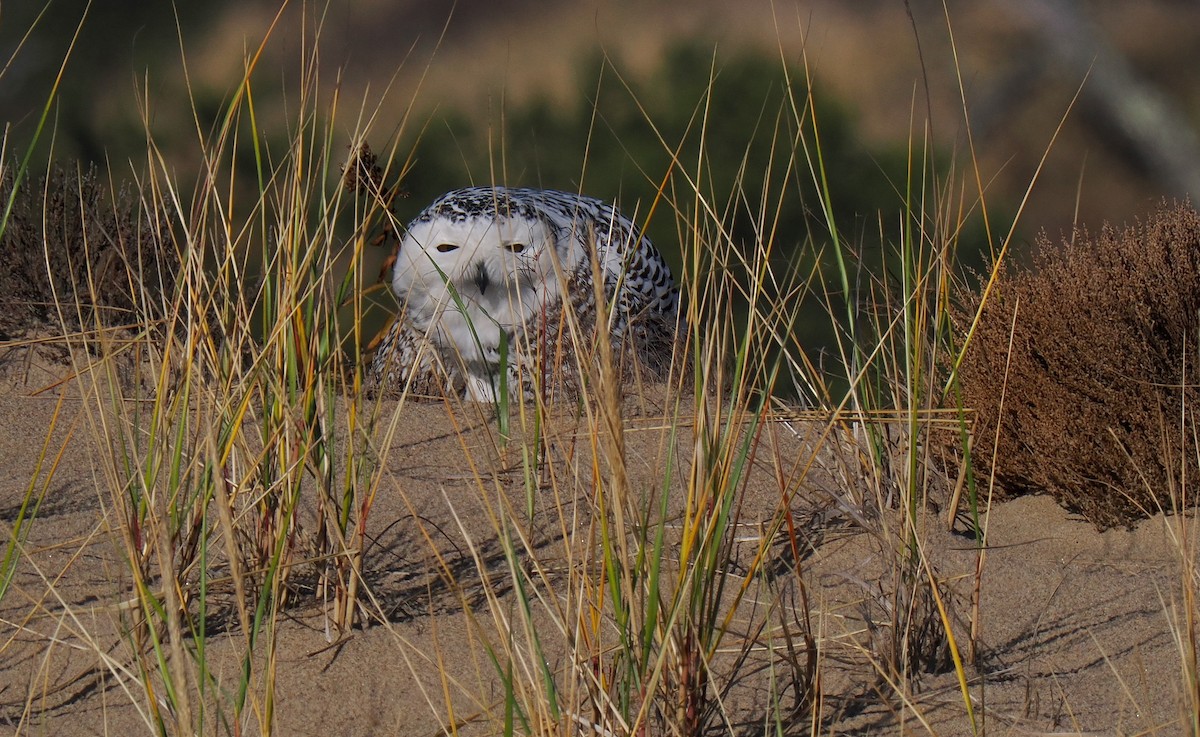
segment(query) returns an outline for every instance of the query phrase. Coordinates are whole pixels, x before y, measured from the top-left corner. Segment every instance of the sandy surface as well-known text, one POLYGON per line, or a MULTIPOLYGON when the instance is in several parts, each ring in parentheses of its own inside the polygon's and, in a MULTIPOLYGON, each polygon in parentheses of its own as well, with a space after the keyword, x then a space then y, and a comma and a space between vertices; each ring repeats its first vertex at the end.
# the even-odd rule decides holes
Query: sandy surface
MULTIPOLYGON (((491 419, 477 410, 434 403, 383 407, 396 426, 387 448, 383 481, 369 520, 364 625, 336 642, 319 605, 301 595, 277 623, 274 716, 277 735, 436 735, 458 723, 465 734, 499 734, 502 695, 481 638, 494 637, 497 618, 515 616, 511 578, 494 518, 506 503, 525 543, 517 558, 563 602, 571 596, 559 582, 595 548, 597 509, 586 493, 557 498, 548 491, 527 500, 513 445, 501 448, 491 419)), ((1041 496, 994 505, 988 519, 989 547, 978 578, 979 555, 962 522, 949 532, 935 503, 920 519, 925 551, 947 595, 959 644, 976 655, 966 669, 976 712, 989 734, 1182 734, 1186 691, 1176 635, 1182 608, 1178 518, 1152 518, 1133 530, 1098 531, 1041 496)), ((114 527, 113 498, 99 460, 105 449, 72 382, 54 386, 66 370, 44 360, 23 362, 9 354, 0 386, 0 536, 6 540, 31 482, 47 490, 10 589, 0 604, 0 733, 43 735, 145 734, 146 697, 136 684, 129 641, 121 635, 132 587, 114 527), (44 443, 49 454, 37 473, 44 443)), ((790 503, 804 543, 798 573, 782 539, 766 544, 774 557, 762 584, 750 587, 712 666, 714 682, 734 684, 724 696, 728 722, 737 733, 761 733, 779 663, 758 647, 741 665, 732 655, 752 641, 762 646, 779 630, 761 624, 797 615, 799 582, 804 583, 822 670, 821 733, 834 734, 924 733, 923 718, 939 735, 971 733, 954 672, 922 673, 906 689, 911 707, 880 682, 867 654, 885 652, 898 585, 887 538, 877 531, 898 519, 890 509, 868 520, 870 484, 854 475, 854 454, 840 435, 821 437, 824 425, 781 418, 767 426, 745 490, 731 570, 750 561, 780 500, 779 468, 813 456, 814 471, 789 477, 790 503)), ((671 441, 660 418, 668 402, 660 396, 626 406, 630 491, 648 495, 661 486, 666 461, 690 457, 690 432, 671 441)), ((591 441, 568 416, 551 429, 561 488, 587 488, 591 441)), ((208 657, 219 682, 232 678, 244 635, 234 623, 210 637, 208 657)), ((553 618, 542 608, 533 614, 552 668, 564 668, 567 649, 553 618)), ((671 496, 668 520, 683 506, 682 492, 671 496)))

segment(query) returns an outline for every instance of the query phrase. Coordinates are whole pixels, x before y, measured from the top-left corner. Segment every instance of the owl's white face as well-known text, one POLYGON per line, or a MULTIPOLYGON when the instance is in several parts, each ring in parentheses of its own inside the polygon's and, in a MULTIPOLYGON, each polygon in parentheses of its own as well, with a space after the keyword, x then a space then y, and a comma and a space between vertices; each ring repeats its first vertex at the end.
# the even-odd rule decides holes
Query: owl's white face
MULTIPOLYGON (((452 349, 469 365, 497 366, 502 332, 507 334, 511 348, 525 325, 532 324, 548 300, 556 298, 561 293, 552 255, 557 243, 547 224, 535 218, 470 217, 458 220, 438 217, 411 225, 401 244, 394 268, 392 287, 413 326, 426 333, 440 349, 452 349)), ((560 260, 561 269, 568 270, 573 265, 560 260)))

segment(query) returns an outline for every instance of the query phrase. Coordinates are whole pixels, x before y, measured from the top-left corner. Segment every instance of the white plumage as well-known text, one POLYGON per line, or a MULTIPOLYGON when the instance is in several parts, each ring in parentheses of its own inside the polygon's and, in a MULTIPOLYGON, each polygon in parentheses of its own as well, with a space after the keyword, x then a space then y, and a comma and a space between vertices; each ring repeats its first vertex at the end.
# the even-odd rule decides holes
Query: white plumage
POLYGON ((601 200, 560 191, 501 187, 474 187, 447 192, 408 224, 391 272, 391 285, 402 310, 377 349, 368 377, 368 387, 377 393, 398 394, 407 389, 418 394, 433 394, 447 388, 475 401, 494 402, 506 383, 512 396, 528 396, 559 378, 575 384, 578 361, 563 305, 571 306, 586 349, 596 346, 592 248, 604 279, 604 296, 610 310, 607 328, 620 358, 630 355, 657 374, 662 374, 670 362, 675 343, 679 295, 669 268, 658 252, 629 219, 601 200))

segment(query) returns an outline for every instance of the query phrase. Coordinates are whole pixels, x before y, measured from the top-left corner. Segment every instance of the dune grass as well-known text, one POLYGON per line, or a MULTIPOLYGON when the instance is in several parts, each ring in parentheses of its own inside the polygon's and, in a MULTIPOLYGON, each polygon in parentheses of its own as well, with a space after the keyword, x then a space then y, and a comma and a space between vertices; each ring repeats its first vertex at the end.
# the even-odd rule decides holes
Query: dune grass
MULTIPOLYGON (((393 645, 418 678, 433 666, 440 687, 419 697, 447 734, 481 723, 489 735, 746 733, 744 688, 760 688, 754 734, 825 734, 833 729, 830 705, 852 697, 888 703, 898 730, 935 733, 920 696, 923 681, 953 673, 958 732, 986 733, 983 688, 972 668, 980 580, 985 574, 988 480, 976 477, 972 454, 993 441, 975 437, 953 373, 966 349, 950 323, 961 241, 968 220, 987 206, 982 186, 965 185, 934 166, 934 140, 914 121, 907 180, 895 182, 900 238, 884 244, 884 263, 866 263, 834 218, 810 79, 797 79, 772 131, 777 165, 817 187, 826 229, 802 234, 776 232, 778 191, 728 202, 711 199, 704 137, 693 151, 662 140, 677 162, 669 172, 652 172, 660 198, 627 211, 675 221, 683 252, 681 347, 666 387, 625 382, 602 333, 597 347, 585 344, 568 314, 570 349, 554 359, 583 377, 579 400, 548 397, 483 407, 445 395, 447 431, 460 438, 465 474, 442 493, 470 567, 454 566, 416 512, 410 520, 445 585, 457 598, 487 667, 474 684, 451 675, 441 649, 421 650, 397 633, 393 645), (806 562, 835 523, 864 536, 879 562, 876 580, 852 582, 863 590, 851 625, 812 599, 806 562), (925 547, 935 497, 971 536, 979 558, 973 581, 951 585, 925 547), (848 379, 845 391, 794 342, 799 296, 818 294, 838 338, 837 372, 848 379), (756 215, 754 243, 734 239, 731 218, 738 209, 756 215), (806 395, 803 405, 779 399, 784 383, 806 395), (472 422, 484 427, 485 448, 467 437, 472 422), (864 683, 847 684, 844 664, 853 663, 864 683), (948 446, 954 451, 949 470, 933 453, 948 446)), ((169 294, 144 290, 141 315, 115 323, 89 299, 63 296, 60 317, 88 430, 99 440, 102 498, 121 552, 119 652, 92 645, 152 735, 276 733, 278 645, 291 612, 317 613, 329 644, 392 622, 364 564, 379 493, 422 505, 387 472, 392 442, 419 398, 378 401, 361 393, 365 316, 372 302, 366 254, 379 232, 395 232, 394 198, 409 163, 394 147, 366 181, 347 188, 340 169, 380 128, 366 105, 345 116, 343 100, 324 98, 315 44, 297 84, 286 147, 269 149, 254 94, 260 48, 246 56, 246 73, 213 129, 195 125, 203 172, 195 187, 177 181, 149 136, 146 165, 137 177, 136 220, 178 270, 169 294)), ((1198 734, 1194 529, 1177 513, 1182 600, 1165 605, 1178 637, 1190 730, 1198 734)), ((52 427, 4 552, 0 598, 16 569, 55 463, 52 427)), ((137 288, 158 265, 128 259, 123 278, 137 288)), ((699 99, 697 126, 711 113, 699 99)))

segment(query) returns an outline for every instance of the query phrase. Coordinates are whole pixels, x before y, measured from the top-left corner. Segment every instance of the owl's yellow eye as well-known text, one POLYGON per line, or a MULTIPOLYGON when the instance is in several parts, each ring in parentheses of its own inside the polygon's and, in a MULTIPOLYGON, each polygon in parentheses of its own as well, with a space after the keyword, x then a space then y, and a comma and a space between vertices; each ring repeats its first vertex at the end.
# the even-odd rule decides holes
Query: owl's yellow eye
POLYGON ((517 242, 519 243, 510 243, 505 245, 504 247, 511 252, 515 254, 520 254, 526 249, 527 245, 517 242))
POLYGON ((459 247, 458 245, 449 243, 443 243, 436 246, 436 251, 443 253, 448 253, 458 249, 459 247))

